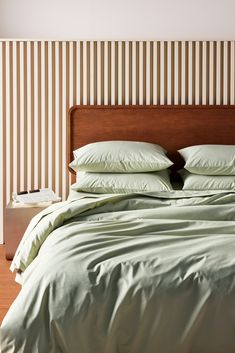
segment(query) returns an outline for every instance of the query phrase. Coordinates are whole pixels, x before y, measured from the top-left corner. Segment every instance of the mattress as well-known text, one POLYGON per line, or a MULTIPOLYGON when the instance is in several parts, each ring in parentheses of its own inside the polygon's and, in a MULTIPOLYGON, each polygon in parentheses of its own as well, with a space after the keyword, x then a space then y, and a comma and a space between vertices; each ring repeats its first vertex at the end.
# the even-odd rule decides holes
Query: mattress
POLYGON ((12 264, 11 269, 18 272, 18 279, 22 285, 21 291, 8 312, 1 326, 1 341, 2 353, 60 353, 144 353, 214 353, 219 352, 234 353, 235 349, 234 331, 235 327, 235 192, 214 191, 201 192, 174 191, 148 194, 104 195, 70 194, 69 200, 54 205, 43 211, 32 220, 19 246, 12 264))

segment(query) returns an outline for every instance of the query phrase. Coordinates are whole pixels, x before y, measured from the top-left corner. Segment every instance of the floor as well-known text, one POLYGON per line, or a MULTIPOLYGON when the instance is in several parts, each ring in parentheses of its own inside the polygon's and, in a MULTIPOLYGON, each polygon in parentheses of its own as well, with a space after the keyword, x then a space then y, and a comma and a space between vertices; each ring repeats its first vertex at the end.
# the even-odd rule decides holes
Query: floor
POLYGON ((9 270, 10 264, 11 262, 6 260, 5 257, 5 252, 4 245, 0 245, 0 323, 1 323, 3 319, 11 304, 17 295, 21 287, 14 281, 15 275, 9 270))

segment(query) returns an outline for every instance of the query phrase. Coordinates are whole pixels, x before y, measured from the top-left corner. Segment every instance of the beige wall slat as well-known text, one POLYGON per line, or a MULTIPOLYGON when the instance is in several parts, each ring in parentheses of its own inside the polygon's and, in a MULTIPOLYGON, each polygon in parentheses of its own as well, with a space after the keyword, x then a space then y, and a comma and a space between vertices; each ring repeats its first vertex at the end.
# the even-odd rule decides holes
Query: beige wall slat
MULTIPOLYGON (((179 42, 175 42, 174 45, 174 83, 173 81, 174 89, 174 104, 177 105, 179 104, 179 77, 180 73, 178 69, 179 67, 179 42)), ((168 78, 168 80, 171 80, 171 78, 168 78)))
POLYGON ((6 194, 6 202, 8 203, 10 199, 11 189, 11 181, 10 183, 11 177, 11 133, 10 135, 11 127, 10 105, 11 90, 10 85, 10 69, 11 71, 10 62, 10 43, 6 42, 5 50, 6 56, 5 60, 6 62, 6 84, 5 88, 6 92, 6 166, 5 170, 6 194))
MULTIPOLYGON (((80 88, 80 81, 81 77, 80 68, 80 55, 81 57, 80 50, 80 42, 77 42, 76 45, 76 69, 77 67, 76 74, 76 104, 80 105, 79 104, 81 103, 80 98, 80 93, 81 95, 80 88)), ((64 67, 65 58, 65 54, 64 52, 65 48, 64 47, 63 53, 63 69, 64 67)), ((63 47, 65 46, 66 42, 65 45, 63 42, 63 47)), ((65 77, 64 78, 65 80, 65 77)), ((64 83, 64 80, 63 81, 64 83)))
POLYGON ((33 51, 34 49, 34 98, 33 96, 34 102, 34 132, 33 136, 34 152, 33 156, 34 162, 32 167, 34 168, 34 177, 33 184, 35 189, 37 189, 39 185, 38 175, 39 165, 38 167, 39 147, 39 140, 38 136, 39 130, 39 125, 38 106, 39 102, 38 101, 38 73, 39 69, 38 50, 39 42, 34 42, 33 51))
POLYGON ((174 82, 172 82, 172 46, 170 41, 168 41, 167 44, 167 78, 166 82, 167 86, 167 103, 169 106, 172 102, 172 84, 174 84, 174 82))
POLYGON ((121 105, 122 105, 122 42, 119 41, 118 44, 118 63, 117 67, 118 73, 118 104, 121 105))
MULTIPOLYGON (((87 84, 86 91, 87 100, 87 104, 90 104, 90 42, 91 41, 87 42, 86 55, 85 60, 86 58, 86 80, 87 84)), ((76 72, 76 64, 74 60, 74 69, 76 72)))
POLYGON ((104 79, 103 77, 104 83, 104 105, 108 105, 109 101, 108 103, 109 94, 108 89, 109 82, 108 71, 109 67, 108 58, 108 43, 106 40, 104 43, 104 79))
POLYGON ((146 44, 146 63, 145 67, 146 73, 146 104, 149 105, 151 101, 151 69, 152 71, 151 64, 151 56, 150 47, 151 43, 148 41, 146 44))
POLYGON ((230 104, 234 104, 235 102, 235 46, 234 42, 231 42, 230 45, 231 45, 230 52, 230 104))
POLYGON ((4 188, 3 186, 4 180, 3 176, 4 170, 3 162, 4 164, 3 155, 3 133, 4 135, 3 126, 3 44, 4 43, 0 42, 0 244, 4 243, 3 242, 3 235, 4 237, 3 231, 4 227, 3 220, 4 200, 4 188))
POLYGON ((154 42, 153 45, 153 103, 155 106, 158 102, 158 98, 157 100, 158 95, 158 91, 157 90, 158 86, 157 81, 158 83, 158 78, 157 74, 158 72, 157 68, 159 64, 158 61, 158 49, 157 42, 154 42))
MULTIPOLYGON (((41 100, 41 139, 44 143, 41 143, 41 187, 44 188, 46 187, 46 142, 45 144, 46 138, 46 106, 45 102, 46 88, 45 76, 46 72, 45 68, 46 64, 45 57, 45 42, 42 42, 41 45, 41 96, 40 94, 41 100)), ((24 112, 22 112, 23 116, 24 112)))
MULTIPOLYGON (((74 72, 75 72, 73 63, 74 53, 74 44, 73 42, 69 42, 69 105, 72 106, 74 101, 73 97, 74 91, 73 93, 74 87, 73 83, 74 77, 74 72)), ((84 81, 86 81, 87 80, 83 80, 83 90, 82 89, 83 105, 85 100, 85 103, 87 98, 86 95, 86 82, 84 85, 84 81), (85 84, 85 88, 84 86, 85 84)), ((85 46, 85 50, 83 46, 83 52, 86 50, 86 46, 84 41, 83 45, 85 46)), ((86 67, 86 63, 83 62, 83 68, 86 67)), ((83 79, 84 77, 84 69, 83 71, 83 79)))
MULTIPOLYGON (((67 57, 67 49, 66 42, 62 42, 62 62, 63 60, 62 69, 62 132, 63 130, 62 139, 62 196, 64 200, 66 196, 66 189, 67 187, 66 182, 67 178, 66 153, 66 134, 67 110, 67 57)), ((77 93, 77 99, 80 103, 80 85, 79 87, 79 96, 78 94, 78 90, 77 93)), ((77 67, 77 75, 79 74, 80 76, 80 71, 77 67)), ((79 61, 79 69, 80 67, 80 59, 79 61)), ((77 91, 78 89, 78 82, 77 84, 77 91)), ((78 44, 77 46, 77 51, 78 49, 78 44)), ((78 61, 77 59, 77 63, 78 65, 78 61)))
POLYGON ((228 42, 224 42, 223 44, 224 48, 223 53, 223 104, 225 104, 225 106, 228 102, 228 42))
POLYGON ((48 42, 48 185, 51 189, 52 187, 52 171, 53 157, 52 153, 53 133, 53 128, 52 124, 53 116, 53 101, 52 103, 53 98, 52 83, 53 78, 52 67, 53 63, 52 62, 52 42, 48 42))
POLYGON ((195 104, 198 105, 200 104, 200 42, 196 42, 195 49, 195 104))
POLYGON ((139 105, 143 105, 143 91, 144 87, 143 72, 143 42, 139 42, 139 85, 138 89, 139 93, 139 105))
POLYGON ((186 43, 183 41, 181 44, 182 51, 181 58, 181 104, 184 105, 186 104, 186 43))
POLYGON ((189 105, 193 104, 193 91, 192 87, 194 83, 193 80, 193 44, 194 43, 190 42, 188 44, 188 103, 189 105))
POLYGON ((168 83, 166 82, 165 81, 165 42, 160 42, 160 104, 163 105, 165 104, 165 85, 168 83))
POLYGON ((60 183, 61 173, 62 175, 60 168, 60 158, 61 158, 59 153, 60 149, 60 124, 59 120, 60 116, 60 84, 61 86, 60 77, 60 45, 58 41, 55 44, 55 152, 56 150, 54 158, 55 160, 55 191, 58 196, 60 193, 60 183))
MULTIPOLYGON (((83 105, 87 105, 87 70, 87 44, 84 40, 83 45, 83 61, 82 59, 83 67, 83 101, 83 105)), ((70 86, 71 88, 73 77, 73 75, 71 75, 70 80, 70 86)), ((73 67, 73 64, 70 63, 70 67, 73 67)), ((72 95, 70 92, 70 97, 72 100, 72 95)), ((71 56, 70 58, 71 61, 71 56)), ((69 54, 71 55, 71 53, 69 54)), ((72 105, 71 103, 70 105, 72 105)))
POLYGON ((204 41, 202 44, 202 104, 205 105, 207 104, 207 42, 204 41))
POLYGON ((116 62, 115 53, 115 41, 111 42, 111 104, 114 105, 115 105, 115 73, 115 66, 116 62))
POLYGON ((93 105, 94 105, 94 42, 90 42, 90 104, 93 105))
POLYGON ((214 42, 211 41, 209 44, 209 104, 212 105, 214 104, 214 98, 215 100, 214 93, 214 68, 215 64, 214 49, 214 42))
POLYGON ((220 104, 222 100, 221 93, 221 42, 217 42, 216 45, 216 104, 220 104))
POLYGON ((18 68, 17 61, 17 42, 13 42, 12 54, 13 56, 13 64, 12 68, 13 76, 13 93, 12 91, 13 97, 13 138, 12 142, 13 154, 13 164, 14 168, 13 179, 13 191, 16 192, 17 190, 18 170, 17 156, 18 154, 18 143, 17 138, 18 140, 18 133, 17 135, 18 130, 17 111, 18 106, 17 101, 18 103, 17 88, 17 66, 18 68))
POLYGON ((118 43, 118 105, 122 105, 122 43, 120 40, 118 43))
POLYGON ((130 69, 129 65, 130 61, 129 62, 130 58, 129 53, 130 49, 129 47, 129 43, 127 40, 125 43, 125 104, 128 105, 129 105, 130 101, 129 92, 130 85, 129 84, 129 77, 130 69))
POLYGON ((132 105, 136 105, 137 104, 136 99, 136 67, 136 42, 133 42, 132 45, 132 105))
POLYGON ((101 105, 101 42, 97 42, 97 104, 100 105, 101 105))

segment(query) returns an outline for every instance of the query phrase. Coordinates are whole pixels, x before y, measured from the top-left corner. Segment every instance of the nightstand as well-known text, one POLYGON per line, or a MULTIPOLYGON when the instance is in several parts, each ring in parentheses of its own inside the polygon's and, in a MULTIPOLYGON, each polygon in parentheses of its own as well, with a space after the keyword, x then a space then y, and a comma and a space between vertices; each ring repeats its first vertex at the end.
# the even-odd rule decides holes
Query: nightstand
POLYGON ((11 200, 7 206, 5 210, 5 230, 4 234, 5 238, 5 255, 7 260, 12 260, 18 245, 29 223, 34 216, 47 207, 48 207, 48 202, 45 206, 37 205, 39 206, 31 205, 33 206, 25 205, 20 205, 14 206, 11 200))

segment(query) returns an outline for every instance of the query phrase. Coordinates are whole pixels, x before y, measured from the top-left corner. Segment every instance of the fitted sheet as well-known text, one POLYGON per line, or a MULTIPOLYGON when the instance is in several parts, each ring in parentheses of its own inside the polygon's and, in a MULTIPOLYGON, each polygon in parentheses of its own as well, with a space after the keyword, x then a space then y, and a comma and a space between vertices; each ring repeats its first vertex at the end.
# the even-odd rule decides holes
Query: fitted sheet
POLYGON ((111 353, 117 352, 126 353, 213 353, 218 352, 235 353, 235 331, 235 193, 221 191, 199 192, 175 191, 152 194, 106 195, 85 195, 81 193, 71 200, 56 204, 43 211, 33 219, 24 236, 10 268, 17 271, 23 288, 3 321, 1 328, 2 353, 22 352, 111 353))

